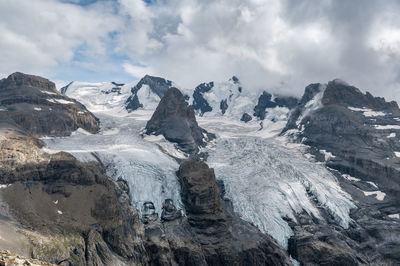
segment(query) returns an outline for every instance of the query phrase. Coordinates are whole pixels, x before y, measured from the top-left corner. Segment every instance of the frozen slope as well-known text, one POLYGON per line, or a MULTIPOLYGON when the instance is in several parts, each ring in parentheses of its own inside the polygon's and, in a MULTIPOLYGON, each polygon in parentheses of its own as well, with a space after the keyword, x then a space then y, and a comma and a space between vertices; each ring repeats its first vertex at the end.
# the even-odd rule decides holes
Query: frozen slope
POLYGON ((232 200, 235 210, 244 219, 257 225, 262 231, 271 235, 283 246, 287 248, 287 240, 293 233, 284 218, 289 218, 295 221, 295 214, 304 211, 319 219, 323 219, 314 203, 316 197, 319 206, 325 208, 342 227, 347 228, 350 222, 349 210, 354 207, 349 195, 342 191, 336 179, 324 166, 309 161, 303 156, 300 145, 287 145, 284 139, 276 137, 284 123, 267 123, 263 130, 257 131, 248 131, 251 125, 235 124, 229 120, 220 119, 218 123, 208 118, 199 118, 199 125, 212 132, 217 133, 218 137, 215 145, 209 152, 208 164, 215 169, 216 178, 224 181, 226 192, 226 196, 232 200))

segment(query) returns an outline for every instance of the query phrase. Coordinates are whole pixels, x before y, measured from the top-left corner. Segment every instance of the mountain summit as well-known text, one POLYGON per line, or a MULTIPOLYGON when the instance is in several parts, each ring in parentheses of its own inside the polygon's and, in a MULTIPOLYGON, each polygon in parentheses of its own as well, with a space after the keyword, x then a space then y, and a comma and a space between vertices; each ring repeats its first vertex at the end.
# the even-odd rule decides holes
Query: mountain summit
POLYGON ((161 100, 157 108, 146 126, 146 134, 162 135, 169 141, 176 143, 185 152, 191 154, 198 152, 200 146, 205 146, 205 140, 209 135, 206 131, 198 126, 192 106, 188 106, 182 93, 177 88, 171 87, 161 100))

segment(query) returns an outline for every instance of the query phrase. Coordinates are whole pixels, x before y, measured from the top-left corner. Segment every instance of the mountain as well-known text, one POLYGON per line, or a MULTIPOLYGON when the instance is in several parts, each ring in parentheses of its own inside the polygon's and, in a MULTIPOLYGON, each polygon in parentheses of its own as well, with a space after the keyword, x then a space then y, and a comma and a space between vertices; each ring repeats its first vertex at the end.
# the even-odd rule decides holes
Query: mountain
POLYGON ((187 105, 183 95, 177 88, 172 87, 164 95, 151 118, 146 125, 146 133, 157 135, 162 134, 168 141, 176 143, 185 152, 189 154, 197 153, 199 151, 199 147, 205 146, 206 142, 214 136, 213 136, 203 129, 198 126, 192 107, 187 105))
POLYGON ((82 104, 75 100, 60 94, 56 89, 54 83, 46 79, 17 72, 0 81, 0 120, 7 120, 14 125, 30 134, 37 136, 51 135, 56 136, 62 135, 65 136, 69 135, 74 131, 80 128, 92 133, 98 132, 99 126, 98 122, 95 116, 85 108, 82 104))
MULTIPOLYGON (((341 80, 333 80, 326 84, 314 83, 307 86, 301 99, 269 93, 267 88, 256 89, 248 88, 235 76, 226 82, 205 82, 191 90, 182 88, 163 78, 147 76, 138 81, 126 84, 111 82, 94 83, 72 82, 55 95, 56 99, 73 102, 96 121, 94 128, 73 127, 62 119, 46 124, 46 130, 57 132, 48 135, 36 130, 37 124, 18 120, 14 116, 38 118, 41 114, 25 112, 33 93, 40 103, 47 101, 49 94, 37 92, 54 87, 47 80, 37 77, 23 88, 28 99, 11 113, 6 105, 0 107, 7 110, 0 113, 1 176, 0 195, 0 247, 25 256, 70 265, 300 265, 396 265, 400 262, 399 187, 399 156, 400 112, 397 104, 361 91, 341 80)), ((8 90, 7 102, 18 102, 21 97, 18 90, 8 90)), ((64 116, 72 117, 76 109, 63 109, 64 116)), ((32 77, 26 75, 20 83, 26 84, 32 77)), ((60 101, 55 108, 65 108, 60 101)))
POLYGON ((265 91, 259 92, 258 90, 252 91, 242 85, 237 77, 233 76, 228 82, 216 82, 202 83, 195 88, 193 94, 193 107, 199 116, 219 116, 223 115, 239 119, 245 122, 251 121, 252 117, 264 120, 268 115, 268 119, 281 119, 282 115, 286 115, 289 111, 297 105, 297 98, 286 96, 273 95, 265 91))
MULTIPOLYGON (((307 147, 307 152, 316 160, 324 163, 337 177, 341 185, 352 197, 357 207, 351 214, 354 224, 349 231, 343 233, 345 241, 341 246, 349 246, 361 254, 368 254, 389 264, 398 260, 400 238, 391 236, 399 234, 400 230, 393 218, 398 216, 400 197, 400 174, 398 169, 400 162, 399 154, 400 146, 398 135, 400 131, 400 110, 396 102, 387 102, 382 98, 374 97, 369 93, 364 94, 358 89, 340 80, 333 80, 326 85, 318 84, 313 84, 307 87, 298 107, 292 112, 287 125, 283 132, 295 141, 300 142, 307 147), (370 250, 371 245, 376 248, 370 250)), ((295 237, 293 243, 295 250, 306 243, 318 242, 317 238, 325 237, 332 242, 339 242, 333 239, 333 231, 319 228, 320 233, 311 238, 305 235, 314 233, 301 229, 302 233, 295 237)), ((308 250, 304 257, 309 256, 308 250)))

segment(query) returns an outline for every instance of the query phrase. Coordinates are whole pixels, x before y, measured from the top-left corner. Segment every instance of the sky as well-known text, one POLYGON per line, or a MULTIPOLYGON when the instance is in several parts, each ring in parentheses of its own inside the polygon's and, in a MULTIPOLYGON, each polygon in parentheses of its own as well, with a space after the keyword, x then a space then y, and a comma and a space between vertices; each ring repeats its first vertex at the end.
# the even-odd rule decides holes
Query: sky
POLYGON ((361 89, 390 100, 400 101, 400 1, 392 0, 373 1, 369 0, 209 0, 0 0, 0 79, 16 71, 43 76, 60 84, 75 80, 79 81, 98 82, 104 81, 131 82, 147 74, 165 77, 186 88, 193 88, 201 82, 228 80, 232 75, 236 75, 248 89, 258 89, 300 96, 308 84, 318 82, 325 83, 338 77, 361 89))

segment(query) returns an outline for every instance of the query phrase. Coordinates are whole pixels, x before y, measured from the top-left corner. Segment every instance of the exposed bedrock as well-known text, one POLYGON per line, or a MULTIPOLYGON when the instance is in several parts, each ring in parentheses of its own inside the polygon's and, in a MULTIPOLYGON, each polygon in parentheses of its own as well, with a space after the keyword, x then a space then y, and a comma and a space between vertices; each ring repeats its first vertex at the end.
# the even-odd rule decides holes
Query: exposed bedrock
POLYGON ((188 106, 182 93, 177 88, 171 88, 161 100, 150 120, 147 122, 146 129, 146 134, 162 135, 169 141, 176 143, 180 149, 189 154, 194 154, 198 152, 200 147, 205 145, 207 140, 213 138, 214 136, 198 126, 192 106, 188 106))
POLYGON ((65 136, 69 135, 74 131, 80 128, 92 133, 96 133, 99 129, 99 123, 97 118, 91 113, 80 103, 73 99, 59 93, 56 89, 54 83, 41 77, 29 75, 17 72, 0 81, 0 120, 9 120, 22 130, 29 134, 36 136, 42 136, 46 135, 57 136, 65 136))

